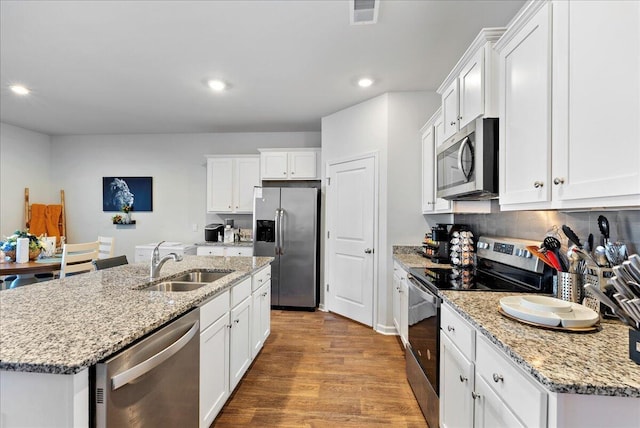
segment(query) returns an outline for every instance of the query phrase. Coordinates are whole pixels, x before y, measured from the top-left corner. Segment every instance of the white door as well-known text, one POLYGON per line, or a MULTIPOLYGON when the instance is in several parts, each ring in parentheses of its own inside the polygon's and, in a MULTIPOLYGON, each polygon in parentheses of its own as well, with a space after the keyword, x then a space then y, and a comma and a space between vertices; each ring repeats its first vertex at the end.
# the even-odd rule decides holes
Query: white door
POLYGON ((329 259, 329 272, 325 296, 328 310, 339 314, 369 326, 373 326, 374 266, 374 230, 376 206, 375 189, 375 161, 373 156, 362 159, 330 165, 328 171, 329 185, 327 189, 327 215, 329 259))

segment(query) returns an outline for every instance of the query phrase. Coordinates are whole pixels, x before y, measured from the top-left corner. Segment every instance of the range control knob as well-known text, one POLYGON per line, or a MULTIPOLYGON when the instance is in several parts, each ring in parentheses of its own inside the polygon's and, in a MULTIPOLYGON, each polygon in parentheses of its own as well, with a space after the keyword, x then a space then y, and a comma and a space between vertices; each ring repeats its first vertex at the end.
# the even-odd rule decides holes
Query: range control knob
POLYGON ((523 250, 519 248, 515 251, 516 256, 521 257, 523 257, 523 250))
POLYGON ((477 244, 477 248, 480 249, 487 249, 489 248, 489 244, 485 242, 479 241, 477 244))
POLYGON ((523 253, 524 253, 524 257, 527 258, 531 258, 532 256, 532 255, 529 250, 524 250, 523 253))

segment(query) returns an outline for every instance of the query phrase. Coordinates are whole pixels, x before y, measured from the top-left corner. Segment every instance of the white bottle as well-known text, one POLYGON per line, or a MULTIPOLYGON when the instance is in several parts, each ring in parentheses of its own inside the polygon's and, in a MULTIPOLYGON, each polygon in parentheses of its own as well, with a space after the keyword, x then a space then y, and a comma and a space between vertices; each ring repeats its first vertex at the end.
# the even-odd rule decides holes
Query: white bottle
POLYGON ((27 263, 29 260, 29 238, 18 238, 16 246, 16 263, 27 263))

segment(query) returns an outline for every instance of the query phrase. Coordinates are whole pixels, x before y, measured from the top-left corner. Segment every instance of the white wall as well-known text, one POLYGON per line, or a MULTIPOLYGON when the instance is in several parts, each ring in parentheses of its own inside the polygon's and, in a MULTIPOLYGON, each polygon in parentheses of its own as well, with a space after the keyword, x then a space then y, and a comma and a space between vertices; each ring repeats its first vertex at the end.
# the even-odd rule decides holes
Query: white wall
POLYGON ((257 148, 282 147, 320 147, 320 134, 316 132, 301 133, 232 133, 184 134, 104 135, 63 136, 52 137, 51 164, 51 177, 53 189, 63 188, 66 194, 68 242, 83 242, 96 239, 96 235, 115 236, 115 254, 126 254, 130 261, 134 260, 135 245, 162 240, 181 241, 189 244, 204 240, 203 226, 213 217, 206 214, 206 165, 205 154, 258 154, 257 148), (133 212, 132 217, 138 223, 134 226, 117 226, 112 224, 111 217, 114 213, 102 212, 102 178, 106 176, 153 176, 153 212, 133 212), (197 225, 197 232, 192 231, 193 224, 197 225))
MULTIPOLYGON (((391 304, 392 245, 405 244, 418 245, 427 227, 421 211, 421 141, 419 130, 437 108, 440 101, 439 96, 433 92, 407 92, 403 93, 388 93, 335 113, 322 119, 322 148, 325 165, 342 159, 373 152, 378 153, 379 206, 377 255, 378 262, 376 298, 377 306, 375 310, 374 327, 380 331, 393 331, 391 304)), ((324 285, 320 293, 324 298, 324 285)))
POLYGON ((4 123, 0 123, 0 237, 6 237, 18 229, 24 229, 26 220, 24 216, 24 187, 30 187, 30 202, 49 204, 59 203, 59 189, 50 186, 50 173, 51 141, 49 136, 4 123))

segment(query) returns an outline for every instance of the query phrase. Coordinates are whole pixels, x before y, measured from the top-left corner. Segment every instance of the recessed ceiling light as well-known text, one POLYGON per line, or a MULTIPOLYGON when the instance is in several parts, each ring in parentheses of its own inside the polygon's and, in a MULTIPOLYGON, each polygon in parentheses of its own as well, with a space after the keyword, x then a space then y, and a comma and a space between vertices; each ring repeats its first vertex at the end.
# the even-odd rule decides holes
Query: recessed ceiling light
POLYGON ((358 85, 361 87, 365 88, 370 87, 373 83, 374 81, 370 78, 362 78, 358 80, 358 85))
POLYGON ((227 87, 226 83, 220 80, 208 80, 208 85, 212 90, 217 91, 223 91, 227 87))
POLYGON ((24 86, 20 85, 14 85, 10 86, 10 88, 13 92, 19 95, 28 95, 30 92, 30 90, 24 86))

